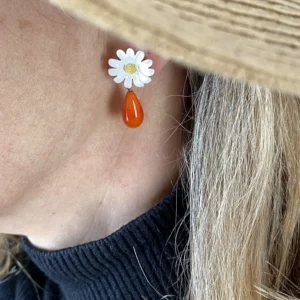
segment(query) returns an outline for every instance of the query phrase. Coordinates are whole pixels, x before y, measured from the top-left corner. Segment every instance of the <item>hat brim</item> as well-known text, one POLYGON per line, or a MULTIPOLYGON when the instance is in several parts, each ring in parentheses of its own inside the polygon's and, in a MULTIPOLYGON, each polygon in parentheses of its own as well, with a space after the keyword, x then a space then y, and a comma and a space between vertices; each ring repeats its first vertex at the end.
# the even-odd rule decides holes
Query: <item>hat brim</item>
POLYGON ((133 43, 138 43, 180 63, 204 71, 216 72, 228 77, 245 80, 292 93, 300 93, 300 0, 265 1, 261 0, 220 1, 204 0, 185 1, 181 0, 88 0, 50 0, 56 5, 71 12, 108 31, 113 32, 133 43))

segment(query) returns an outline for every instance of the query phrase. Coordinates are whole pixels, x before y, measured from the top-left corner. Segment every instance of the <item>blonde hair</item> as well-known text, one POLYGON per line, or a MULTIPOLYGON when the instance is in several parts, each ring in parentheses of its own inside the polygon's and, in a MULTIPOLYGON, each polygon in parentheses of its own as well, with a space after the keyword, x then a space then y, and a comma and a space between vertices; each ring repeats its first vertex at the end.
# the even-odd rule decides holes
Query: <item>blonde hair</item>
POLYGON ((22 250, 21 238, 18 236, 2 234, 0 234, 0 279, 2 278, 8 273, 13 262, 17 257, 18 255, 22 250))
MULTIPOLYGON (((298 250, 300 199, 300 168, 298 164, 300 160, 300 103, 297 97, 269 90, 260 86, 227 79, 214 75, 207 74, 203 76, 191 71, 189 76, 191 89, 192 101, 191 111, 188 115, 192 120, 192 130, 185 147, 183 158, 183 174, 187 177, 189 200, 187 215, 190 221, 190 233, 186 253, 177 258, 185 265, 189 280, 184 299, 195 300, 228 300, 295 299, 299 295, 297 271, 299 267, 298 250)), ((7 270, 9 255, 5 252, 0 252, 0 262, 6 262, 1 272, 2 276, 7 270)), ((1 248, 6 243, 7 238, 2 238, 1 248)))

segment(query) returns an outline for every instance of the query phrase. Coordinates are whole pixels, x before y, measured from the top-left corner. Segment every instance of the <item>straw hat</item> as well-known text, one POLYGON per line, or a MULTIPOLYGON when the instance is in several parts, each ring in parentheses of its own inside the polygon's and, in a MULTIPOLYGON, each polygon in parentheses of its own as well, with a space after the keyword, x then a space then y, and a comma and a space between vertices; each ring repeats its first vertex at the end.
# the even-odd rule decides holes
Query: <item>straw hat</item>
POLYGON ((116 33, 131 42, 140 44, 180 63, 205 71, 213 71, 229 77, 246 80, 293 93, 300 93, 300 0, 51 0, 55 5, 73 13, 106 30, 116 33))

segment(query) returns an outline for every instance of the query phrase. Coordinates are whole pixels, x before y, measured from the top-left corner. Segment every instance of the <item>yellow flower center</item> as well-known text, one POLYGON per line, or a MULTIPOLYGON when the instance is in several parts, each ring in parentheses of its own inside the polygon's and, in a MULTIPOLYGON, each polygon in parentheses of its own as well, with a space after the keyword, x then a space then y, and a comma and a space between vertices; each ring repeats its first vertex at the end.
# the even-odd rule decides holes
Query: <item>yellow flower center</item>
POLYGON ((137 72, 137 66, 135 64, 131 63, 130 63, 124 66, 125 73, 126 72, 130 74, 133 74, 137 72))

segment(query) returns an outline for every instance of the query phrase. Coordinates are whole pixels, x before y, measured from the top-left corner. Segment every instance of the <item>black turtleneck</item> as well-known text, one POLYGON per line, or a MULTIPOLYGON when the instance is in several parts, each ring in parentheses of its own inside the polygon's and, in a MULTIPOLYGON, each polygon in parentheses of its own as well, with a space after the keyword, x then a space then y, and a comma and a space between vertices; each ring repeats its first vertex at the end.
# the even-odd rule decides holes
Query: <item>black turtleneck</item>
POLYGON ((50 300, 56 299, 85 300, 102 299, 106 300, 157 299, 180 299, 184 291, 182 283, 177 276, 182 270, 176 259, 185 246, 188 238, 188 222, 187 220, 178 232, 178 226, 184 215, 186 208, 186 198, 181 187, 177 186, 173 192, 150 210, 122 227, 107 237, 97 241, 56 251, 46 251, 40 250, 33 246, 26 237, 23 237, 23 245, 28 261, 25 271, 18 272, 18 267, 12 274, 0 281, 0 300, 33 300, 37 299, 50 300), (39 289, 28 277, 28 274, 43 288, 39 289))

